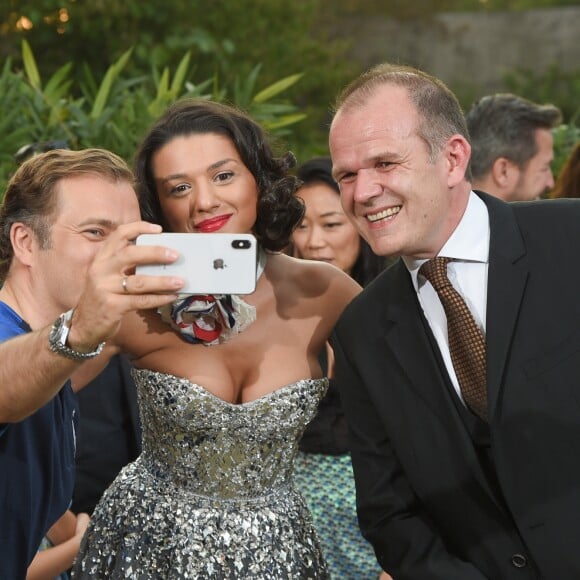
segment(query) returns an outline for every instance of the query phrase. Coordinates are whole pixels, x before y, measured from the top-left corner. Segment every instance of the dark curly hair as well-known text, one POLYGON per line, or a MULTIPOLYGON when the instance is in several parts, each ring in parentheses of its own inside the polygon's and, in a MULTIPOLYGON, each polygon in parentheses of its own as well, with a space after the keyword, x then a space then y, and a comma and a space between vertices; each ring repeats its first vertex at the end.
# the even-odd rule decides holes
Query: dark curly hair
MULTIPOLYGON (((360 250, 356 261, 352 268, 350 275, 356 281, 363 287, 373 280, 389 263, 387 259, 381 256, 374 254, 370 246, 360 235, 360 250)), ((332 160, 328 157, 313 158, 306 162, 297 169, 297 176, 301 181, 303 186, 319 183, 329 186, 340 196, 340 191, 338 185, 332 176, 332 160)))
POLYGON ((162 214, 152 171, 152 157, 160 149, 177 136, 211 133, 224 136, 232 141, 242 161, 255 178, 258 189, 257 217, 253 232, 262 247, 271 251, 278 251, 287 246, 292 232, 304 216, 304 203, 295 195, 298 184, 297 178, 287 173, 297 162, 291 151, 280 157, 275 157, 264 130, 245 113, 232 106, 202 99, 183 99, 171 105, 153 125, 140 145, 135 157, 135 174, 143 219, 157 223, 167 230, 167 225, 162 214))

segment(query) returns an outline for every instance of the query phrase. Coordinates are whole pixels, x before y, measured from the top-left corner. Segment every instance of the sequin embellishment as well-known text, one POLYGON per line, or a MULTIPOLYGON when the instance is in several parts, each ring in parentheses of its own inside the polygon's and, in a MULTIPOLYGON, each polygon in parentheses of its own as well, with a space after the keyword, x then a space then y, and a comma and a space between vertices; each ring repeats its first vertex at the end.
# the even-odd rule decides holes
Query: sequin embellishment
POLYGON ((143 454, 123 470, 105 494, 96 509, 73 571, 73 578, 262 579, 325 579, 329 577, 309 511, 293 484, 292 463, 304 428, 316 413, 317 406, 328 386, 326 379, 306 379, 283 387, 254 401, 237 405, 225 402, 198 385, 171 375, 141 369, 133 372, 138 386, 143 426, 143 454))

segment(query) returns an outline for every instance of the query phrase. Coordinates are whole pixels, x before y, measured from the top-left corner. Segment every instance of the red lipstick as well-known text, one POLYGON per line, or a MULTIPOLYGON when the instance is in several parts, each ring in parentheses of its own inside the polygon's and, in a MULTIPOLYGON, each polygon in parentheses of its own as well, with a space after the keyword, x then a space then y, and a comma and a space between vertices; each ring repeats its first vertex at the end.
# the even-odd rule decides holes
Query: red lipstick
POLYGON ((214 232, 220 229, 227 223, 231 216, 231 214, 217 216, 204 220, 195 225, 195 229, 200 232, 205 233, 209 233, 214 232))

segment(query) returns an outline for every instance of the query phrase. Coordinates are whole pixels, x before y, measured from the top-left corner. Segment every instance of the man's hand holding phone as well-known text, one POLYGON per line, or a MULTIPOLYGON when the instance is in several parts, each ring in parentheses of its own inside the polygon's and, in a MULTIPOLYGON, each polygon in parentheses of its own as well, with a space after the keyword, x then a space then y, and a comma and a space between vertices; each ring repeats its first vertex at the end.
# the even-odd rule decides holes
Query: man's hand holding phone
POLYGON ((160 263, 138 263, 136 270, 136 275, 163 276, 176 276, 184 279, 184 285, 178 292, 182 294, 249 294, 254 292, 256 283, 257 241, 252 234, 213 233, 209 234, 193 233, 160 233, 140 235, 135 242, 138 247, 166 247, 178 252, 179 256, 175 261, 160 263))

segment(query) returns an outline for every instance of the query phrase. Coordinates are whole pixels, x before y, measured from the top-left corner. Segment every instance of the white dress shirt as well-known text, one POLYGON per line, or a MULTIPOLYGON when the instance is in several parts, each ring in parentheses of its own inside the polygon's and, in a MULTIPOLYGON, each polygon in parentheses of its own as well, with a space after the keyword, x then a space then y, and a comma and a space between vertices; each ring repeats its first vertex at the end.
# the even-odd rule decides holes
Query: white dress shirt
MULTIPOLYGON (((448 276, 451 283, 464 299, 485 337, 485 330, 487 299, 487 283, 490 233, 488 210, 484 202, 472 191, 464 215, 456 228, 439 253, 438 257, 447 257, 455 260, 448 264, 448 276)), ((417 260, 407 257, 402 258, 409 271, 422 308, 438 345, 450 378, 459 397, 463 401, 449 351, 446 315, 436 292, 426 279, 418 274, 419 269, 426 260, 417 260)))

